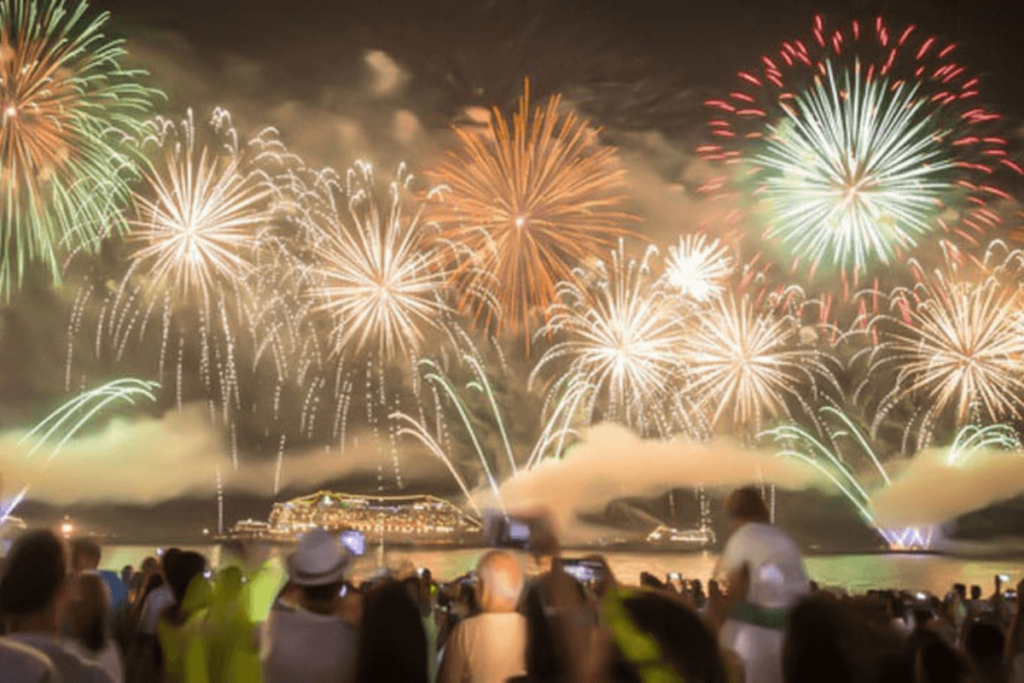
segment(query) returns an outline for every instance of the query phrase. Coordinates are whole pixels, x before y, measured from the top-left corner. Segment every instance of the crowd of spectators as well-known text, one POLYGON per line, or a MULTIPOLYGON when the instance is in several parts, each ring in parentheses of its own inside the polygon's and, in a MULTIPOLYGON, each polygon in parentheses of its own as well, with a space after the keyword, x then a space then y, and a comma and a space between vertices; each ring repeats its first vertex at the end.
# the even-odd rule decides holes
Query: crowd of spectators
POLYGON ((945 596, 882 590, 856 596, 818 587, 807 578, 797 546, 783 530, 770 524, 764 504, 754 489, 741 489, 728 498, 727 511, 733 526, 714 579, 706 583, 643 573, 634 588, 614 576, 598 556, 577 561, 560 555, 551 538, 532 547, 532 557, 505 548, 486 551, 470 574, 439 584, 426 568, 401 574, 383 571, 358 585, 351 579, 352 557, 335 536, 319 528, 307 533, 282 567, 248 547, 237 547, 214 573, 199 553, 170 549, 118 574, 100 570, 100 547, 84 539, 67 545, 50 531, 27 532, 19 538, 0 569, 0 677, 4 683, 335 683, 497 683, 501 682, 716 683, 764 682, 1003 683, 1024 681, 1024 610, 1017 610, 1018 593, 1003 590, 998 578, 992 594, 957 584, 945 596))

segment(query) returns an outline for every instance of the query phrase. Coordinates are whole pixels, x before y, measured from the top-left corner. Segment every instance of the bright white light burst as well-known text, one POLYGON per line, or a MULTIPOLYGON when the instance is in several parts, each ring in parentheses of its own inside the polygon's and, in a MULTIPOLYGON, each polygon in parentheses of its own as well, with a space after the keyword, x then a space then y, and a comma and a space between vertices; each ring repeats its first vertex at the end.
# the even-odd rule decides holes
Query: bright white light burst
POLYGON ((349 350, 359 352, 370 342, 375 343, 380 353, 387 356, 414 354, 421 347, 427 331, 438 327, 446 309, 440 295, 445 273, 434 267, 426 241, 426 226, 420 223, 421 208, 410 215, 403 212, 404 200, 412 177, 401 168, 390 188, 390 205, 382 212, 374 195, 374 181, 371 166, 359 163, 348 174, 347 211, 331 210, 319 222, 318 246, 315 251, 319 259, 316 269, 321 281, 314 293, 320 302, 318 308, 331 314, 335 320, 335 347, 338 352, 349 350))
POLYGON ((701 302, 721 295, 724 291, 727 278, 735 271, 735 263, 727 246, 716 239, 708 239, 702 234, 681 236, 677 246, 669 247, 664 277, 669 286, 683 296, 701 302))
POLYGON ((818 76, 813 87, 795 96, 791 103, 782 103, 787 116, 775 126, 770 126, 764 149, 755 162, 769 170, 761 194, 770 211, 769 237, 777 237, 792 255, 815 269, 824 259, 848 274, 857 274, 872 262, 893 263, 899 255, 936 229, 940 197, 954 188, 947 171, 956 164, 946 156, 933 112, 916 85, 867 77, 858 66, 836 75, 827 61, 824 77, 818 76))

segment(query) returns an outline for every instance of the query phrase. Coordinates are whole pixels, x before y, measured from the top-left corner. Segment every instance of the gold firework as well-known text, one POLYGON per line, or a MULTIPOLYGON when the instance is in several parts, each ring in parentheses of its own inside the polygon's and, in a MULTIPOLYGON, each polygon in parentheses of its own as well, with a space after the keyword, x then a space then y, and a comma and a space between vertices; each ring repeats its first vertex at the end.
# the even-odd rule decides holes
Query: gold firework
POLYGON ((790 402, 801 404, 809 413, 804 395, 816 391, 822 380, 835 387, 835 378, 824 361, 826 357, 816 350, 798 346, 799 330, 795 320, 770 310, 758 311, 748 296, 738 298, 731 293, 711 301, 709 306, 698 313, 696 327, 683 354, 691 375, 690 391, 695 401, 711 411, 710 423, 715 426, 730 410, 734 425, 749 427, 759 431, 766 415, 775 416, 788 415, 790 402))
POLYGON ((545 105, 530 109, 528 80, 510 124, 496 108, 485 130, 455 126, 460 149, 449 153, 430 178, 448 192, 433 206, 432 216, 442 227, 440 238, 446 249, 450 283, 459 294, 459 307, 470 312, 484 327, 514 325, 524 330, 529 348, 531 321, 554 301, 558 282, 574 280, 573 269, 593 264, 628 231, 621 226, 632 219, 622 208, 625 197, 625 171, 618 165, 615 149, 598 143, 595 129, 574 114, 559 114, 560 96, 552 96, 545 105))
POLYGON ((896 370, 895 386, 885 398, 876 418, 876 426, 896 402, 910 396, 921 396, 926 402, 920 422, 919 441, 927 444, 933 424, 941 416, 952 413, 957 426, 966 424, 975 412, 992 422, 1008 418, 1019 419, 1024 415, 1024 310, 1018 288, 1005 286, 992 276, 978 282, 951 280, 938 272, 914 289, 895 297, 896 314, 881 319, 895 323, 895 329, 882 334, 881 354, 873 367, 874 371, 890 367, 896 370))

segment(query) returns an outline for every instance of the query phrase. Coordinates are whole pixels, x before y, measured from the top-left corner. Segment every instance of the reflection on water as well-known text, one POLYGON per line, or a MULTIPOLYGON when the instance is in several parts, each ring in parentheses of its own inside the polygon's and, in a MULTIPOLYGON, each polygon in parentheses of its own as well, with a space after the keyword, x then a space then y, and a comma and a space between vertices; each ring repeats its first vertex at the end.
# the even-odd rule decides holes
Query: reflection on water
MULTIPOLYGON (((844 586, 853 593, 880 587, 930 591, 941 596, 955 583, 979 584, 987 594, 992 588, 995 574, 1011 574, 1013 586, 1024 574, 1024 560, 974 560, 931 555, 891 554, 887 555, 845 555, 809 557, 805 559, 809 575, 823 586, 844 586)), ((483 550, 428 550, 394 549, 382 554, 371 550, 356 562, 354 578, 361 579, 371 575, 381 564, 395 570, 429 567, 437 579, 451 579, 471 569, 483 550)), ((711 553, 683 554, 654 554, 611 552, 604 554, 617 578, 625 584, 636 584, 641 570, 663 577, 669 572, 678 571, 685 578, 708 581, 714 570, 718 555, 711 553)), ((148 546, 111 546, 104 549, 102 566, 116 571, 128 563, 138 568, 145 556, 155 554, 155 548, 148 546)), ((215 567, 220 561, 220 548, 216 546, 185 547, 203 553, 215 567)), ((280 557, 289 550, 275 547, 274 552, 280 557)))

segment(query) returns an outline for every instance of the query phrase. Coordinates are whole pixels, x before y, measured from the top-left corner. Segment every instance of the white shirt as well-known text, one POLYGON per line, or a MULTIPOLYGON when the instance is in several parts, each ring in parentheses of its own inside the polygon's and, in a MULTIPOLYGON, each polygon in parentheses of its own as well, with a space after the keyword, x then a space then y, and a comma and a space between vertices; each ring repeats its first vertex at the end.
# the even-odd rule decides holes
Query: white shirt
POLYGON ((268 620, 269 652, 264 652, 264 683, 347 683, 354 677, 358 643, 358 632, 344 620, 338 616, 317 614, 300 608, 293 611, 274 610, 268 620))
POLYGON ((101 667, 85 660, 69 649, 59 640, 47 634, 21 632, 8 636, 12 641, 16 641, 40 651, 48 657, 59 675, 59 680, 68 683, 121 683, 116 681, 101 667))
POLYGON ((438 677, 439 683, 504 683, 508 678, 526 674, 527 621, 525 617, 517 613, 484 613, 460 622, 450 635, 445 647, 445 653, 438 677))
POLYGON ((0 667, 5 683, 58 683, 59 679, 56 669, 48 657, 40 651, 21 643, 0 637, 0 667))
POLYGON ((116 683, 123 683, 125 679, 123 665, 119 651, 113 639, 108 637, 104 648, 98 652, 89 651, 80 641, 73 639, 66 639, 63 644, 83 659, 99 666, 105 670, 116 683))
POLYGON ((798 546, 784 531, 773 525, 761 523, 746 523, 730 537, 722 553, 721 566, 726 573, 741 570, 744 566, 748 566, 750 582, 747 602, 764 608, 789 608, 809 592, 809 583, 798 546))
POLYGON ((144 604, 140 618, 140 632, 153 636, 157 636, 157 624, 161 615, 167 607, 175 604, 174 596, 169 586, 165 584, 151 591, 144 604))

